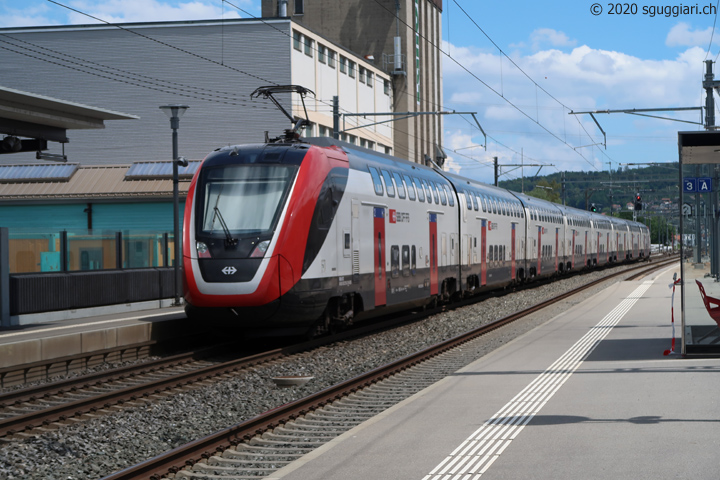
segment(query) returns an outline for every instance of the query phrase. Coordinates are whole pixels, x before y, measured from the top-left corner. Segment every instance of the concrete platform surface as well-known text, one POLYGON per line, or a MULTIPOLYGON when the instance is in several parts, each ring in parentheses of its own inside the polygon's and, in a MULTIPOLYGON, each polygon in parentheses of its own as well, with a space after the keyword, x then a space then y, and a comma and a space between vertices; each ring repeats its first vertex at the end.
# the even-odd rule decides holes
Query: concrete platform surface
MULTIPOLYGON (((597 479, 720 478, 717 458, 720 441, 720 358, 683 358, 679 355, 662 356, 671 343, 670 301, 673 268, 639 281, 618 283, 448 377, 273 474, 270 478, 288 480, 344 479, 545 479, 562 480, 597 479)), ((680 300, 675 296, 676 322, 680 300)))
MULTIPOLYGON (((180 322, 186 318, 182 307, 170 307, 140 312, 126 312, 81 319, 74 319, 28 325, 0 330, 0 369, 8 369, 12 367, 84 354, 176 337, 181 331, 180 322)), ((33 377, 15 378, 11 381, 3 375, 0 379, 0 386, 6 386, 16 383, 36 379, 33 377)))

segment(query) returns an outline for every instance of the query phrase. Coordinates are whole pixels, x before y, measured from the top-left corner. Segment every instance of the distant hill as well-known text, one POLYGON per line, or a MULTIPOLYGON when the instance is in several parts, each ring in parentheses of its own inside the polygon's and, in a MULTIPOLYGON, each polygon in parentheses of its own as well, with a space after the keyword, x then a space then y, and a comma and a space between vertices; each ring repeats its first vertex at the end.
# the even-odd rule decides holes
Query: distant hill
MULTIPOLYGON (((627 211, 626 205, 633 202, 636 192, 640 194, 643 202, 650 212, 658 209, 667 210, 671 204, 676 209, 679 197, 679 177, 678 173, 679 163, 675 162, 654 166, 635 168, 623 168, 610 172, 606 171, 582 172, 565 172, 566 196, 566 205, 586 210, 586 193, 588 205, 594 204, 599 212, 610 213, 611 204, 617 205, 613 212, 618 212, 617 204, 622 210, 627 211)), ((511 190, 520 192, 523 184, 525 193, 534 196, 562 203, 562 173, 558 172, 545 176, 525 177, 524 182, 520 179, 500 181, 499 186, 511 190)))

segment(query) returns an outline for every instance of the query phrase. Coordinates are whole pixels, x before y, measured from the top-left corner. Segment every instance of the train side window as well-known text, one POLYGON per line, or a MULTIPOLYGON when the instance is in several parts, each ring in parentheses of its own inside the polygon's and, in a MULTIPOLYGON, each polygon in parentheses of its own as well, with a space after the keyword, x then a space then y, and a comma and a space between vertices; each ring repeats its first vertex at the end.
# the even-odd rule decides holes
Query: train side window
POLYGON ((418 200, 423 203, 425 200, 424 190, 421 183, 419 179, 413 177, 413 180, 417 189, 418 200))
POLYGON ((404 185, 401 177, 398 173, 394 172, 393 171, 392 175, 395 181, 395 182, 397 189, 397 193, 399 198, 402 199, 406 198, 404 185))
POLYGON ((434 183, 435 188, 440 191, 439 192, 440 198, 442 205, 447 205, 447 199, 445 195, 445 191, 439 186, 436 184, 438 183, 434 183))
POLYGON ((393 279, 399 277, 400 257, 400 251, 398 245, 392 245, 391 248, 391 275, 393 279))
POLYGON ((385 169, 381 169, 380 171, 385 182, 386 190, 387 190, 387 194, 390 198, 395 196, 395 192, 392 180, 390 173, 386 170, 385 169))
POLYGON ((411 263, 411 272, 414 277, 416 274, 416 247, 414 244, 411 248, 411 255, 410 259, 411 263))
POLYGON ((472 210, 472 202, 471 197, 470 199, 471 193, 467 190, 463 190, 463 192, 465 196, 467 208, 468 210, 472 210))
POLYGON ((408 196, 409 200, 414 201, 416 200, 415 188, 411 179, 408 175, 403 175, 403 178, 405 182, 407 189, 408 196))
POLYGON ((381 179, 377 169, 373 167, 369 167, 369 169, 372 179, 376 195, 383 195, 384 191, 381 179))
POLYGON ((478 203, 476 195, 472 192, 470 192, 471 198, 472 196, 473 206, 474 210, 477 211, 479 210, 478 203))
POLYGON ((423 187, 424 187, 428 203, 432 204, 432 194, 429 186, 428 185, 427 181, 423 179, 422 182, 423 187))
POLYGON ((446 194, 448 198, 448 202, 451 207, 454 207, 455 205, 454 197, 447 185, 442 185, 442 187, 446 194))
POLYGON ((437 186, 434 184, 435 183, 430 181, 429 183, 431 191, 433 192, 434 200, 435 200, 435 204, 440 204, 440 200, 438 191, 437 190, 437 186))
POLYGON ((402 276, 410 276, 410 247, 405 244, 402 248, 402 276))
POLYGON ((494 197, 492 200, 493 213, 496 214, 500 213, 499 212, 498 208, 497 201, 494 197))
POLYGON ((478 197, 478 201, 481 207, 483 212, 486 212, 486 206, 484 201, 484 197, 485 196, 481 195, 478 197))

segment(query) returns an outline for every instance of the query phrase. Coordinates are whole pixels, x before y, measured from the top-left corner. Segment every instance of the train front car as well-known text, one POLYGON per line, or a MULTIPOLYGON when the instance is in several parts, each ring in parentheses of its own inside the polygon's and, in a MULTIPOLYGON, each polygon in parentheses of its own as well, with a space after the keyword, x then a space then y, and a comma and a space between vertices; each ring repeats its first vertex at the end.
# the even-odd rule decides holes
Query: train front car
POLYGON ((348 159, 339 149, 313 147, 305 143, 236 146, 219 149, 207 156, 191 183, 186 202, 183 244, 186 311, 189 317, 200 319, 208 324, 217 323, 226 328, 233 325, 246 331, 254 329, 269 329, 281 324, 291 334, 303 332, 308 322, 319 317, 325 307, 325 299, 296 294, 304 271, 311 263, 325 240, 327 229, 311 228, 311 224, 331 222, 343 193, 348 175, 348 159))

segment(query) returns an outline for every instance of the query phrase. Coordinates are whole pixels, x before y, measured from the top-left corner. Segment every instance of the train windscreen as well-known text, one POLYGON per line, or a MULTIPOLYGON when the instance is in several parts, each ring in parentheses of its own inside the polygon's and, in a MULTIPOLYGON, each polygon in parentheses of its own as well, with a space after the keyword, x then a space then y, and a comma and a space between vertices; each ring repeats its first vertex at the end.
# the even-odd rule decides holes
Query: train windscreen
POLYGON ((240 165, 238 166, 224 166, 220 168, 208 168, 203 176, 202 195, 202 218, 197 222, 204 234, 221 233, 225 231, 242 234, 267 232, 275 226, 280 215, 285 198, 297 171, 297 167, 282 165, 240 165))

